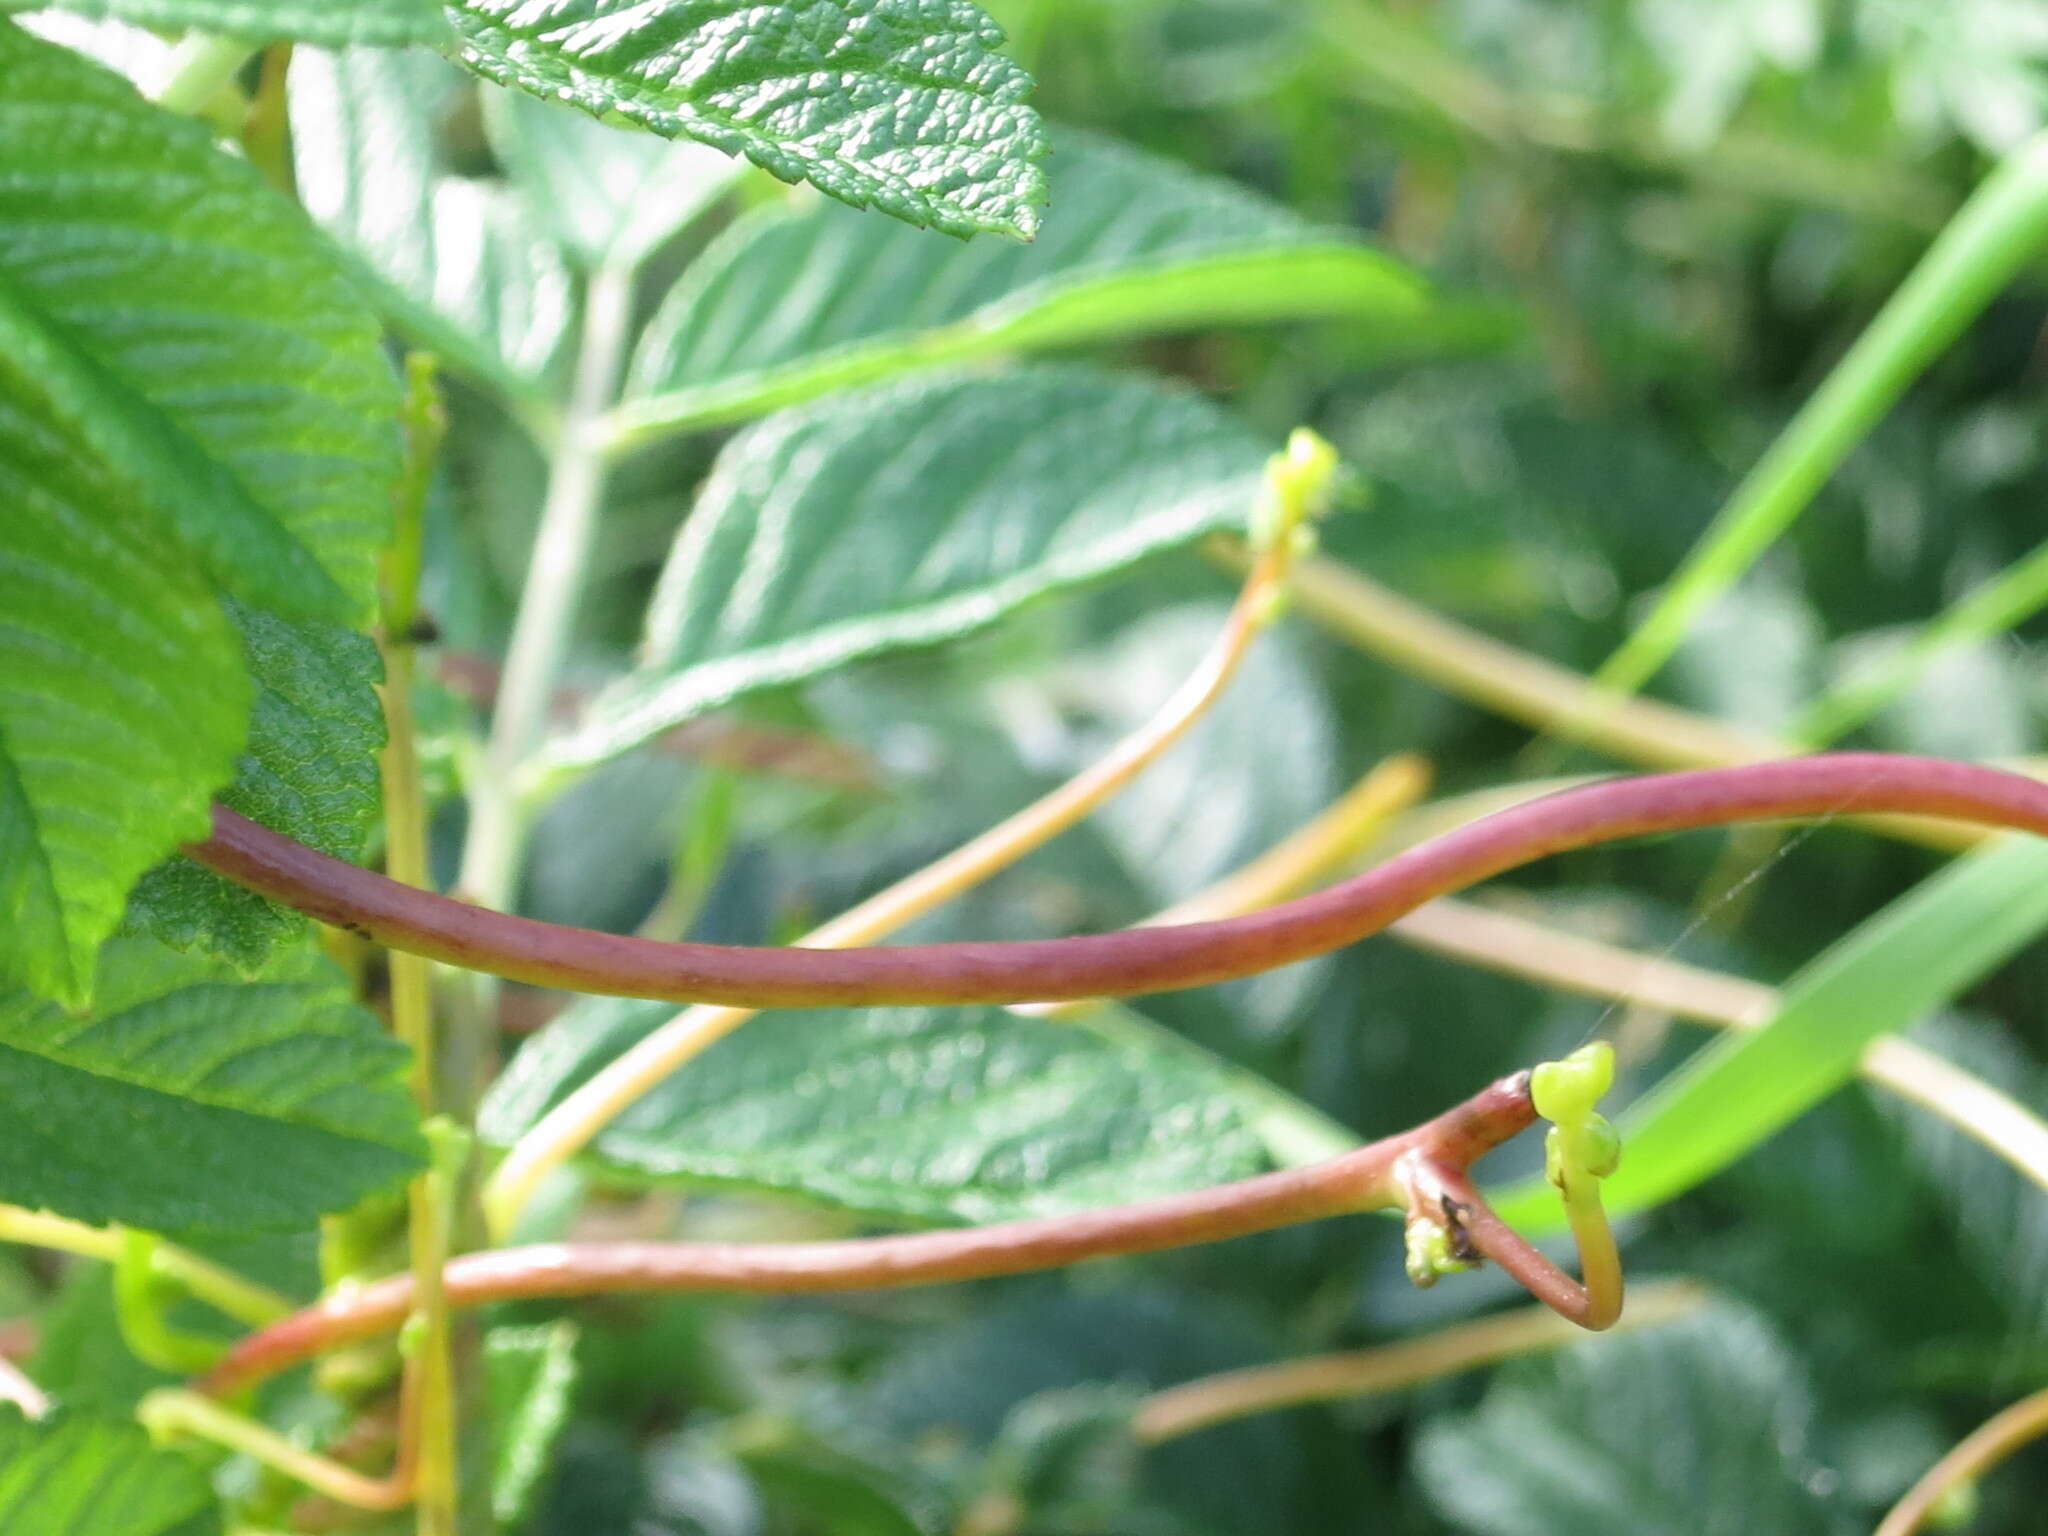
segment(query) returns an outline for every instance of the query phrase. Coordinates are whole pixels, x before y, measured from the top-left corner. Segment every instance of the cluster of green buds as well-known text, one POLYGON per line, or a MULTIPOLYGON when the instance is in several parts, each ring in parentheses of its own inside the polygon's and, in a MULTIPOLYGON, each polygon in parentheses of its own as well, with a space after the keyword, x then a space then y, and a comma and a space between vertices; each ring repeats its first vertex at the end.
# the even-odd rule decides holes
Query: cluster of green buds
POLYGON ((1611 1175, 1620 1164, 1620 1138, 1609 1121, 1594 1108, 1612 1084, 1615 1054, 1607 1042, 1595 1042, 1582 1047, 1560 1061, 1541 1063, 1531 1072, 1530 1095, 1538 1114, 1552 1123, 1545 1142, 1546 1177, 1570 1206, 1575 1199, 1595 1192, 1597 1181, 1611 1175))
POLYGON ((1405 1266, 1409 1279, 1417 1288, 1428 1289, 1442 1275, 1464 1271, 1475 1267, 1476 1260, 1462 1256, 1449 1228, 1425 1217, 1408 1220, 1405 1229, 1405 1266))
MULTIPOLYGON (((1310 429, 1298 427, 1290 436, 1284 450, 1267 460, 1261 496, 1250 517, 1249 543, 1256 554, 1278 552, 1287 565, 1315 552, 1318 540, 1315 524, 1331 511, 1340 488, 1341 464, 1335 447, 1310 429)), ((1283 582, 1271 592, 1262 622, 1270 622, 1285 612, 1286 590, 1283 582)))

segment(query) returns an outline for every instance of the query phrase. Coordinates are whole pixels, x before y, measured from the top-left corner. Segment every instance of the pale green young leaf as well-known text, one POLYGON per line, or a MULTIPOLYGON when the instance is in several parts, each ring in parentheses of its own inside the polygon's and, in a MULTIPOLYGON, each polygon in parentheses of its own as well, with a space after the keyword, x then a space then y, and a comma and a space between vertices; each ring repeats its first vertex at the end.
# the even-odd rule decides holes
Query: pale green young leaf
POLYGON ((219 1507, 202 1469, 187 1457, 154 1447, 142 1429, 130 1423, 64 1414, 40 1423, 27 1420, 12 1406, 0 1407, 0 1529, 27 1536, 215 1536, 221 1529, 219 1507))
MULTIPOLYGON (((323 46, 441 44, 450 38, 450 27, 439 0, 55 0, 63 9, 86 16, 118 18, 140 26, 171 31, 195 31, 220 34, 255 43, 299 41, 323 46)), ((26 9, 42 5, 46 0, 7 0, 8 8, 26 9)))
POLYGON ((463 76, 437 57, 356 50, 304 53, 294 59, 289 86, 296 178, 305 207, 342 245, 367 296, 404 333, 458 370, 512 399, 533 402, 547 398, 541 379, 567 331, 574 298, 569 273, 555 244, 535 229, 531 213, 501 187, 443 173, 437 146, 439 128, 463 88, 463 76))
MULTIPOLYGON (((1187 1052, 988 1008, 775 1011, 752 1021, 649 1093, 601 1132, 582 1162, 608 1180, 637 1185, 721 1186, 779 1193, 906 1223, 978 1223, 1079 1210, 1197 1187, 1262 1171, 1272 1164, 1263 1141, 1225 1071, 1187 1052)), ((674 1013, 665 1005, 595 998, 578 1005, 525 1047, 492 1091, 481 1125, 487 1139, 506 1145, 573 1087, 674 1013)))
POLYGON ((1346 234, 1318 227, 1243 189, 1103 138, 1065 130, 1047 164, 1055 203, 1034 244, 960 242, 863 217, 834 205, 762 210, 737 224, 691 267, 644 332, 617 427, 628 441, 762 413, 824 392, 915 368, 999 353, 1186 328, 1319 316, 1411 323, 1428 308, 1426 289, 1408 270, 1346 234))
POLYGON ((117 938, 103 951, 94 1009, 80 1016, 17 990, 0 993, 0 1112, 14 1131, 0 1146, 0 1200, 86 1220, 173 1230, 252 1230, 300 1225, 400 1182, 419 1165, 421 1145, 413 1103, 402 1082, 408 1055, 352 997, 340 973, 309 945, 283 954, 253 980, 210 957, 175 952, 144 938, 117 938))
POLYGON ((149 867, 210 829, 209 795, 229 779, 248 723, 250 700, 233 628, 188 553, 152 533, 133 484, 107 473, 10 354, 0 350, 0 503, 9 509, 0 531, 0 981, 81 1006, 90 995, 96 952, 120 920, 128 889, 149 867))
POLYGON ((153 513, 166 519, 236 596, 279 611, 361 616, 371 609, 375 555, 387 534, 397 458, 396 387, 373 316, 357 299, 323 239, 248 164, 216 148, 204 126, 148 105, 128 83, 80 57, 0 21, 0 268, 9 336, 96 452, 147 483, 153 513))
MULTIPOLYGON (((1793 978, 1774 1017, 1761 1029, 1726 1036, 1710 1045, 1617 1120, 1626 1152, 1620 1169, 1602 1185, 1605 1202, 1617 1214, 1649 1208, 1682 1194, 1726 1167, 1852 1078, 1864 1048, 1880 1035, 1899 1032, 1947 1004, 2048 929, 2048 840, 2002 837, 1938 873, 1858 926, 1793 978)), ((1504 1217, 1532 1231, 1564 1225, 1554 1193, 1541 1180, 1529 1180, 1495 1202, 1504 1217)))
POLYGON ((760 688, 795 683, 859 658, 944 640, 984 627, 1030 600, 1120 571, 1148 556, 1226 527, 1241 527, 1256 497, 1267 446, 1245 427, 1197 396, 1152 382, 1081 369, 1045 367, 994 377, 924 379, 826 400, 757 424, 723 450, 665 569, 650 612, 641 668, 598 700, 586 725, 550 753, 559 765, 593 765, 695 714, 760 688))
POLYGON ((496 1451, 490 1494, 492 1514, 502 1526, 516 1531, 526 1521, 551 1465, 556 1447, 569 1422, 578 1374, 576 1355, 578 1331, 574 1323, 559 1321, 547 1324, 493 1328, 485 1337, 483 1363, 496 1451))
POLYGON ((1443 1516, 1474 1536, 1642 1536, 1649 1532, 1686 1532, 1693 1536, 1824 1536, 1839 1529, 1827 1504, 1808 1489, 1813 1403, 1803 1373, 1784 1345, 1756 1315, 1724 1303, 1653 1330, 1586 1337, 1547 1359, 1504 1372, 1475 1411, 1426 1420, 1416 1450, 1416 1469, 1424 1491, 1443 1516))
MULTIPOLYGON (((374 686, 382 674, 376 646, 367 636, 341 626, 293 623, 233 604, 228 608, 240 628, 244 659, 256 685, 248 741, 231 784, 219 795, 221 802, 272 829, 334 857, 359 860, 381 804, 378 752, 386 738, 383 713, 374 686)), ((262 965, 278 946, 307 932, 307 918, 178 856, 146 874, 131 896, 129 920, 175 948, 202 947, 246 970, 262 965)))
POLYGON ((593 268, 603 263, 636 265, 730 189, 747 170, 746 162, 702 144, 670 142, 636 130, 598 122, 583 113, 515 91, 488 91, 483 102, 492 143, 538 217, 552 229, 562 246, 583 266, 593 268))
POLYGON ((700 0, 686 7, 652 7, 629 0, 571 0, 541 9, 506 0, 467 0, 451 9, 466 65, 490 79, 670 137, 688 137, 749 158, 784 180, 809 182, 835 199, 962 235, 991 230, 1029 237, 1043 196, 1041 123, 1023 99, 1031 85, 1024 71, 998 51, 1002 31, 969 0, 842 0, 829 6, 788 0, 700 0))

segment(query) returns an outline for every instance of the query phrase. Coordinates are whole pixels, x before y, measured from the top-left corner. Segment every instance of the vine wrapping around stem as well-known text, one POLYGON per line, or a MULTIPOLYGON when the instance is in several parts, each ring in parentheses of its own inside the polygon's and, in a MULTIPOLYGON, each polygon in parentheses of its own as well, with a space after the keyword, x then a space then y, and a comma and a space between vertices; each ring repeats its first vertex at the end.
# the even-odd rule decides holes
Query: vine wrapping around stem
POLYGON ((195 860, 251 889, 384 944, 469 968, 563 990, 756 1007, 1026 1002, 1145 993, 1231 980, 1326 952, 1374 933, 1428 901, 1552 854, 1623 838, 1745 821, 1829 817, 1850 812, 1879 812, 1951 818, 2048 835, 2048 784, 1997 769, 1927 758, 1872 753, 1828 755, 1599 782, 1512 807, 1435 839, 1323 891, 1240 918, 1057 939, 880 947, 839 951, 661 942, 545 923, 422 892, 314 851, 223 808, 216 808, 214 837, 186 849, 195 860))

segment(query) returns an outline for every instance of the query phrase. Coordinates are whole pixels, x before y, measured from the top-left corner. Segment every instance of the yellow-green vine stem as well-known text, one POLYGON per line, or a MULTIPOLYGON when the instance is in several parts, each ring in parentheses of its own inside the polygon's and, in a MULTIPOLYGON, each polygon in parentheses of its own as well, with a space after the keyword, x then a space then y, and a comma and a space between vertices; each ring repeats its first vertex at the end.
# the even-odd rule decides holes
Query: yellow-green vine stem
MULTIPOLYGON (((1583 1330, 1545 1306, 1531 1306, 1377 1348, 1309 1357, 1203 1377, 1155 1393, 1140 1404, 1132 1426, 1140 1443, 1154 1446, 1223 1423, 1281 1409, 1392 1392, 1537 1351, 1562 1347, 1583 1336, 1583 1330)), ((1664 1324, 1696 1310, 1709 1295, 1698 1283, 1680 1278, 1638 1286, 1619 1329, 1639 1329, 1664 1324)))
POLYGON ((114 1304, 117 1328, 128 1349, 146 1365, 173 1375, 188 1375, 208 1369, 225 1353, 225 1345, 216 1339, 182 1329, 169 1322, 168 1310, 176 1292, 154 1264, 154 1253, 160 1239, 153 1233, 130 1229, 120 1233, 120 1248, 114 1262, 114 1304))
POLYGON ((2048 1435, 2048 1389, 2028 1396, 1997 1414, 1959 1443, 1919 1480, 1878 1526, 1875 1536, 1915 1536, 1943 1503, 2024 1446, 2048 1435))
MULTIPOLYGON (((150 1263, 155 1273, 240 1323, 261 1328, 291 1313, 294 1304, 285 1296, 168 1241, 158 1240, 151 1250, 150 1263)), ((120 1228, 96 1228, 64 1217, 0 1205, 0 1241, 45 1248, 115 1264, 122 1258, 124 1238, 120 1228)))
MULTIPOLYGON (((381 760, 386 832, 386 871, 393 880, 426 889, 430 884, 426 823, 411 704, 425 503, 445 423, 432 359, 415 353, 408 360, 408 392, 405 408, 406 454, 397 496, 394 536, 383 564, 384 708, 388 738, 381 760)), ((414 1180, 408 1194, 408 1244, 416 1286, 415 1335, 406 1370, 413 1411, 410 1418, 418 1536, 456 1536, 459 1520, 459 1451, 452 1326, 440 1277, 449 1256, 450 1204, 444 1158, 437 1156, 430 1172, 414 1180)), ((411 1049, 414 1096, 423 1118, 431 1123, 441 1106, 431 962, 413 954, 389 952, 391 1022, 394 1033, 411 1049)))
POLYGON ((187 1434, 247 1456, 340 1503, 362 1510, 396 1511, 411 1499, 411 1475, 403 1465, 389 1478, 375 1479, 302 1447, 271 1428, 198 1393, 179 1388, 165 1388, 147 1394, 136 1407, 136 1417, 155 1440, 169 1442, 187 1434))
POLYGON ((1623 1285, 1618 1249, 1600 1199, 1599 1183, 1619 1166, 1620 1141, 1611 1124, 1594 1107, 1612 1084, 1615 1056, 1611 1044, 1596 1040, 1559 1061, 1542 1063, 1532 1071, 1530 1093, 1539 1115, 1553 1122, 1545 1143, 1545 1175, 1561 1197, 1580 1257, 1588 1308, 1584 1326, 1597 1329, 1610 1327, 1622 1315, 1623 1285))

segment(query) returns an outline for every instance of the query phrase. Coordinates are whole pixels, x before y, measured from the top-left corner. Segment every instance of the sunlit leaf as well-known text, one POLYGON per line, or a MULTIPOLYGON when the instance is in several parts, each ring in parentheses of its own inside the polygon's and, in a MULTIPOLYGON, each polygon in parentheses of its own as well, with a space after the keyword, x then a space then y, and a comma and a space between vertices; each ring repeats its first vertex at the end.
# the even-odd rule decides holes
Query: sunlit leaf
POLYGON ((1324 315, 1412 325, 1429 307, 1425 288, 1400 265, 1355 238, 1311 224, 1250 192, 1093 135, 1060 134, 1049 168, 1056 204, 1033 245, 953 241, 820 204, 801 211, 764 210, 740 222, 693 265, 648 326, 633 363, 630 399, 618 418, 626 434, 647 436, 761 413, 833 389, 950 361, 1158 331, 1324 315))
POLYGON ((549 754, 558 765, 589 765, 626 750, 690 716, 758 689, 800 681, 862 657, 945 640, 983 627, 1027 602, 1119 571, 1150 555, 1245 521, 1267 451, 1250 431, 1198 397, 1154 383, 1071 368, 1040 368, 1001 376, 930 379, 832 399, 766 420, 733 440, 722 453, 668 562, 651 609, 640 669, 597 701, 586 724, 549 754))
POLYGON ((690 137, 747 157, 786 180, 808 182, 842 201, 962 235, 985 230, 1030 235, 1043 194, 1041 125, 1023 100, 1031 82, 998 48, 1002 33, 967 0, 842 0, 830 5, 703 0, 684 9, 647 7, 630 0, 572 0, 540 10, 509 0, 465 0, 449 12, 463 41, 463 60, 485 77, 670 137, 690 137))
MULTIPOLYGON (((611 1181, 766 1190, 913 1223, 977 1223, 1089 1208, 1245 1176, 1270 1166, 1266 1147, 1222 1072, 1184 1053, 988 1008, 900 1008, 864 1010, 777 1010, 755 1019, 649 1092, 602 1131, 583 1161, 611 1181)), ((592 1000, 577 1006, 526 1047, 494 1087, 482 1123, 487 1138, 505 1145, 582 1081, 675 1012, 664 1004, 592 1000)))

